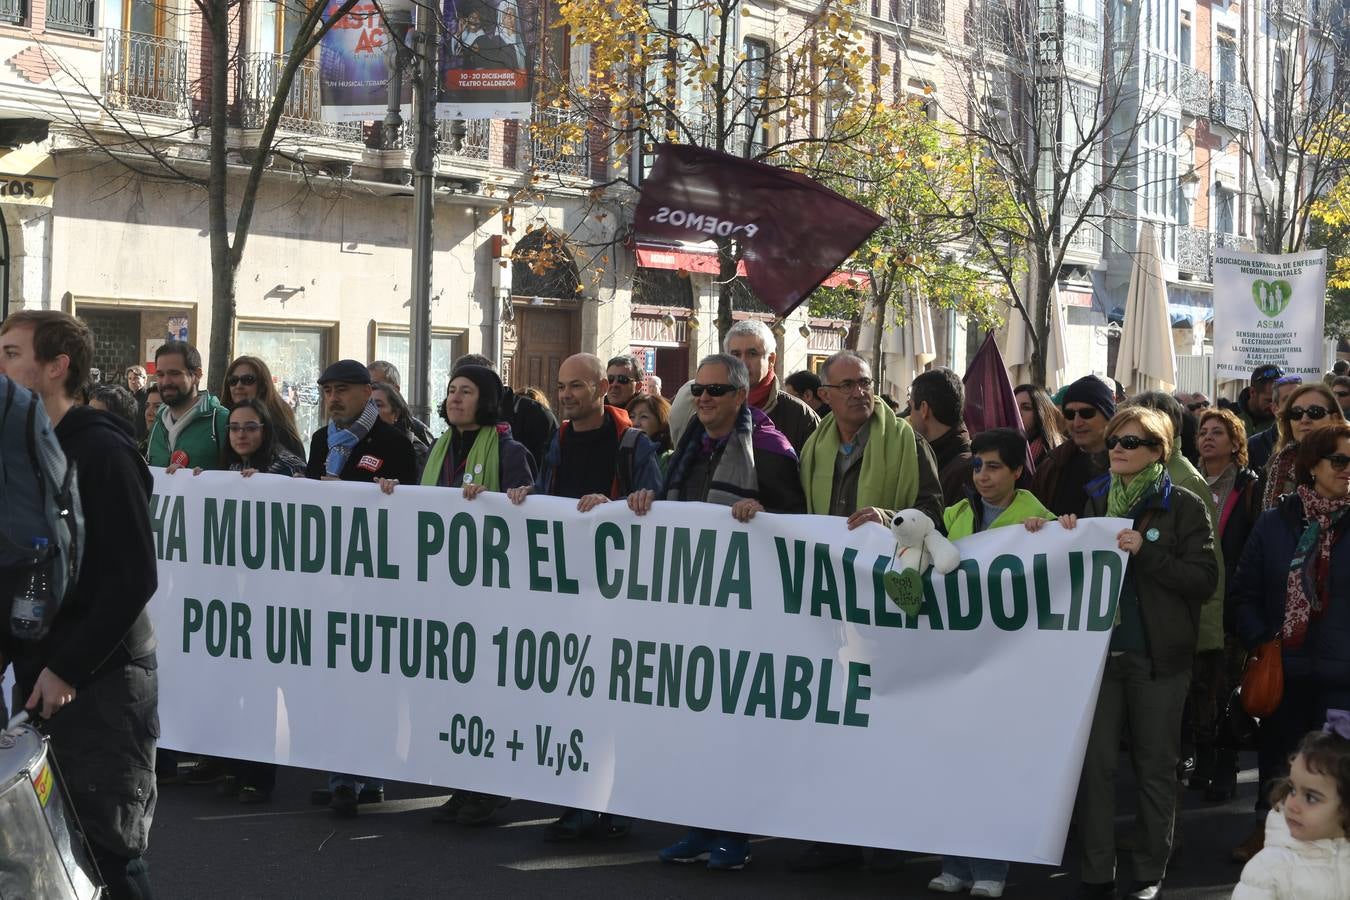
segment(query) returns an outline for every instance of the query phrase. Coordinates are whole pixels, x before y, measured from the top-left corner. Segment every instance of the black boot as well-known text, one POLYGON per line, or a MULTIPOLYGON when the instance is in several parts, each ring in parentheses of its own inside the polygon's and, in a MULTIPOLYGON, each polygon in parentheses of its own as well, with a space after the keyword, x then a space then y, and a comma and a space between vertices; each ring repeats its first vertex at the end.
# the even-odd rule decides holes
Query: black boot
POLYGON ((1195 761, 1193 770, 1189 774, 1187 786, 1190 790, 1201 791, 1207 790, 1214 772, 1215 752, 1214 744, 1210 742, 1197 742, 1195 749, 1195 761))
POLYGON ((1227 802, 1235 796, 1238 771, 1237 752, 1231 749, 1220 749, 1215 752, 1212 771, 1209 784, 1204 793, 1204 800, 1212 802, 1227 802))

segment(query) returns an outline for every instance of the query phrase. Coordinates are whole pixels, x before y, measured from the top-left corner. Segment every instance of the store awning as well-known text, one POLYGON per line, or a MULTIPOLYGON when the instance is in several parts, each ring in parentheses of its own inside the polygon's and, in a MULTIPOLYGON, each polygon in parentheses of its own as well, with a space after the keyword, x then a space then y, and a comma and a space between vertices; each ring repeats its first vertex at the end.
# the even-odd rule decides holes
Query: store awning
MULTIPOLYGON (((655 243, 639 242, 636 246, 636 260, 638 265, 649 268, 703 273, 717 275, 720 270, 716 247, 693 247, 686 245, 678 246, 655 243)), ((860 272, 836 271, 824 280, 823 287, 837 287, 853 285, 865 288, 870 282, 869 274, 860 272)), ((742 276, 746 274, 744 263, 739 262, 736 273, 742 276)))

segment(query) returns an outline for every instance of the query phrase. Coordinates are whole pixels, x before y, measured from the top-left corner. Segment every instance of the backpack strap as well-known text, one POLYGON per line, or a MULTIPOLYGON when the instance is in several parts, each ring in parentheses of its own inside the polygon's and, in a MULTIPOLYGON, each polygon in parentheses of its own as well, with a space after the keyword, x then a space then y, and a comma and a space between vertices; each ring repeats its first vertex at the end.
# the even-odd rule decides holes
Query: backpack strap
POLYGON ((643 432, 635 427, 628 427, 621 436, 616 460, 615 487, 617 491, 616 497, 623 497, 632 492, 634 481, 635 457, 637 443, 643 432))

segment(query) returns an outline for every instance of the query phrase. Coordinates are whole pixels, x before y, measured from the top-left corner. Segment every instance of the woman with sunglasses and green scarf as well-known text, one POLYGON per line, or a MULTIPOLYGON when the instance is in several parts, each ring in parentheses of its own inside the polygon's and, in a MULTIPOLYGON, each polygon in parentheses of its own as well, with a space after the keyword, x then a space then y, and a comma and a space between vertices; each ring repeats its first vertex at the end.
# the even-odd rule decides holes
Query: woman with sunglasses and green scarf
MULTIPOLYGON (((1137 789, 1136 839, 1132 866, 1135 882, 1126 896, 1148 900, 1159 895, 1172 845, 1182 718, 1197 642, 1201 604, 1214 592, 1219 574, 1213 546, 1215 539, 1204 500, 1169 480, 1164 466, 1172 451, 1172 426, 1165 414, 1145 407, 1129 407, 1115 414, 1105 430, 1110 473, 1090 485, 1086 515, 1125 518, 1134 523, 1117 534, 1118 546, 1129 555, 1117 609, 1117 617, 1085 756, 1076 809, 1079 832, 1084 897, 1116 897, 1115 778, 1120 742, 1127 730, 1137 789)), ((1073 516, 1060 518, 1066 528, 1076 524, 1073 516)))
POLYGON ((1333 424, 1345 424, 1336 396, 1322 383, 1311 383, 1298 388, 1283 399, 1277 414, 1278 439, 1276 448, 1263 473, 1262 492, 1262 509, 1267 510, 1275 508, 1282 497, 1294 491, 1297 487, 1296 464, 1299 443, 1316 428, 1333 424))
MULTIPOLYGON (((1295 466, 1297 487, 1258 518, 1243 552, 1229 594, 1235 635, 1249 651, 1279 637, 1284 688, 1279 708, 1262 720, 1258 740, 1259 792, 1252 836, 1234 851, 1234 859, 1248 859, 1262 848, 1270 782, 1288 774, 1290 757, 1304 732, 1320 727, 1328 709, 1350 708, 1350 424, 1338 422, 1310 429, 1299 441, 1295 466)), ((1312 402, 1294 398, 1289 406, 1312 402)))

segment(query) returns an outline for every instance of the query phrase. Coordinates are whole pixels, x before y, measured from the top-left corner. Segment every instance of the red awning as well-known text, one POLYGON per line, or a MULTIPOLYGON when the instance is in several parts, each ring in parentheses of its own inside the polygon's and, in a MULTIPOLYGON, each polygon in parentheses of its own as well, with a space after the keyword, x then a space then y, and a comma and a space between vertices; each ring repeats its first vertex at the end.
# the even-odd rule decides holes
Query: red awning
MULTIPOLYGON (((720 269, 716 251, 702 251, 657 244, 657 245, 639 243, 636 248, 637 264, 648 268, 717 274, 720 269)), ((746 275, 744 263, 740 262, 737 269, 739 275, 746 275)))
MULTIPOLYGON (((662 244, 638 243, 636 247, 637 265, 649 268, 703 273, 716 275, 720 271, 716 250, 699 250, 662 244)), ((858 287, 866 287, 871 283, 868 273, 837 271, 829 276, 822 284, 827 287, 849 286, 850 281, 858 287)), ((747 273, 743 261, 738 263, 737 273, 743 276, 747 273)))

